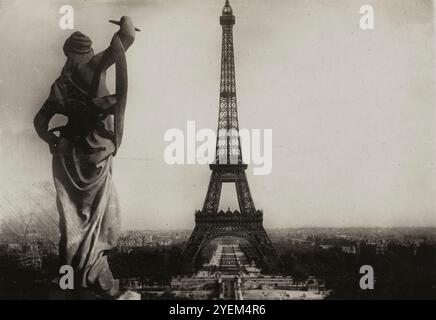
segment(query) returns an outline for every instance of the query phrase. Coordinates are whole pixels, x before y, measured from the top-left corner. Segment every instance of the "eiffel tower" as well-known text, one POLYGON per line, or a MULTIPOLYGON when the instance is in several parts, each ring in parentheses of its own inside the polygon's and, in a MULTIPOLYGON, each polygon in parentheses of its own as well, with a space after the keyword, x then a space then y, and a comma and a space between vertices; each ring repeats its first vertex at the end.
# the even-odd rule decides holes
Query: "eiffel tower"
POLYGON ((225 236, 233 236, 246 239, 254 249, 256 262, 265 271, 277 271, 280 264, 271 242, 263 226, 263 212, 255 208, 246 176, 247 164, 243 164, 242 157, 238 119, 236 93, 235 68, 233 42, 233 27, 235 23, 235 18, 230 3, 226 0, 220 19, 220 23, 222 27, 222 49, 219 112, 215 162, 209 166, 212 171, 209 186, 202 210, 195 213, 195 226, 187 245, 182 255, 181 266, 185 272, 195 271, 197 259, 205 245, 213 239, 225 236), (219 202, 223 183, 235 183, 236 191, 240 210, 228 211, 218 211, 219 202))

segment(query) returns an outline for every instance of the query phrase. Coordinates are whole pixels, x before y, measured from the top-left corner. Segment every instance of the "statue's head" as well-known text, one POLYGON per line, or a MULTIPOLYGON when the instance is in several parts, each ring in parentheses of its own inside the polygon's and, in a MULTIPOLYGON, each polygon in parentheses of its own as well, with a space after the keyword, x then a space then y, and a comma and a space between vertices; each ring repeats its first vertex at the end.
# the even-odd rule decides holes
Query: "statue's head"
POLYGON ((66 40, 63 49, 65 55, 69 58, 78 58, 81 60, 88 60, 94 56, 94 52, 92 46, 92 42, 90 38, 79 31, 76 31, 66 40))

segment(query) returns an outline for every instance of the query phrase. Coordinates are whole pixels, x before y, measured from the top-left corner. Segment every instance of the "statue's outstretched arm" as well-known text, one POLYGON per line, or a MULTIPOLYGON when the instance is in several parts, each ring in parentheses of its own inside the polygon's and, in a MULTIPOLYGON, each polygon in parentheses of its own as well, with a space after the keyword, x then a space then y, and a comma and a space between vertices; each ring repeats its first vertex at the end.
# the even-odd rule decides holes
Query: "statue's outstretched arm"
POLYGON ((94 69, 98 67, 102 69, 99 71, 104 71, 112 65, 115 61, 113 50, 113 40, 116 36, 120 39, 125 52, 133 43, 135 39, 135 27, 130 17, 124 16, 120 20, 120 30, 115 33, 114 37, 111 42, 111 45, 107 49, 100 53, 96 55, 91 59, 89 63, 94 69))

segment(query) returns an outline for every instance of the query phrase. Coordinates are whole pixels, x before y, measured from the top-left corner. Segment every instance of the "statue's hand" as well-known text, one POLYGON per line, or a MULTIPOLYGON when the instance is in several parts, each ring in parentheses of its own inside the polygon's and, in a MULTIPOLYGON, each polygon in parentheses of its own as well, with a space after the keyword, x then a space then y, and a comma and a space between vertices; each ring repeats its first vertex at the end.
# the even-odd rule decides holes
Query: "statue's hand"
POLYGON ((120 20, 120 28, 119 32, 118 32, 123 42, 123 44, 127 44, 127 47, 134 42, 136 33, 134 24, 133 23, 131 18, 127 16, 122 16, 120 20))
POLYGON ((133 23, 131 18, 127 16, 122 16, 120 20, 120 31, 127 34, 131 34, 134 36, 136 32, 135 27, 133 23))
POLYGON ((133 23, 131 18, 128 16, 122 16, 120 19, 121 28, 128 28, 130 30, 135 31, 135 27, 133 23))

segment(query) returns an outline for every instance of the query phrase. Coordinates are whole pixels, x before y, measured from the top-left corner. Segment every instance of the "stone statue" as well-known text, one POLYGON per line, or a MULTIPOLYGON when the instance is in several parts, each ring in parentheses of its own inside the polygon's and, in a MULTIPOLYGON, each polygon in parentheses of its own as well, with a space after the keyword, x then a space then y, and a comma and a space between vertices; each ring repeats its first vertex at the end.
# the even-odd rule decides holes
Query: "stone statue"
POLYGON ((95 56, 90 38, 80 32, 74 32, 66 41, 63 47, 67 60, 59 78, 52 84, 50 95, 35 117, 34 126, 41 139, 48 143, 52 156, 52 168, 57 196, 56 200, 60 218, 60 241, 59 252, 61 264, 73 266, 76 289, 89 289, 101 296, 113 296, 117 291, 108 263, 106 253, 117 244, 120 226, 120 211, 116 191, 112 181, 112 161, 121 143, 127 92, 127 69, 125 51, 134 43, 136 29, 130 18, 123 16, 120 21, 109 21, 120 26, 120 30, 114 34, 110 46, 95 56), (107 69, 114 64, 116 72, 116 94, 110 95, 105 83, 107 69), (48 130, 50 121, 56 113, 67 117, 68 121, 65 126, 48 130))

